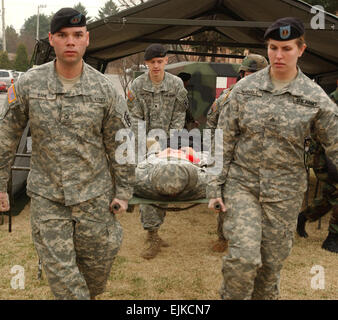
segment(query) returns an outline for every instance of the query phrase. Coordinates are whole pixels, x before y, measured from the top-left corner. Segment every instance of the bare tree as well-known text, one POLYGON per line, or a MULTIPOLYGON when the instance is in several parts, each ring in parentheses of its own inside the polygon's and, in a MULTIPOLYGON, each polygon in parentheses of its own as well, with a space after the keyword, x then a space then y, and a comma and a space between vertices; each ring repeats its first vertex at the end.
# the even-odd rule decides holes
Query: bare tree
POLYGON ((142 64, 143 58, 143 54, 139 53, 140 54, 135 54, 128 57, 123 58, 110 63, 109 64, 107 69, 107 73, 112 72, 114 69, 113 73, 118 74, 120 83, 123 89, 126 98, 131 83, 135 76, 135 72, 140 71, 144 71, 144 67, 142 64))
POLYGON ((119 4, 120 7, 124 9, 126 9, 137 5, 142 4, 150 0, 117 0, 119 4))
MULTIPOLYGON (((143 54, 134 54, 134 55, 121 59, 113 63, 115 68, 118 70, 119 78, 122 87, 124 91, 126 97, 131 83, 134 78, 134 71, 140 71, 140 68, 142 61, 143 54)), ((118 3, 118 7, 122 9, 127 9, 144 3, 150 0, 117 0, 114 2, 118 3)))
POLYGON ((130 72, 127 72, 127 63, 126 58, 124 58, 120 60, 121 66, 121 71, 123 71, 119 73, 119 79, 125 95, 125 99, 127 97, 127 93, 129 85, 130 84, 132 80, 132 75, 131 77, 130 72))

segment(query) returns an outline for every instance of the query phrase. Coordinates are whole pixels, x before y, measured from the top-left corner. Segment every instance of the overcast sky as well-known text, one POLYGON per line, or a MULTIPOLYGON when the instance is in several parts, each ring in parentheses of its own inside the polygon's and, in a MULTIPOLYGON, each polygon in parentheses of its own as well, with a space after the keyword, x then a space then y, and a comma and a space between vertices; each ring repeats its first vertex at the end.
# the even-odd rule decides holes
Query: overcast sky
MULTIPOLYGON (((53 11, 54 13, 63 7, 72 7, 80 2, 85 7, 90 17, 97 17, 99 9, 103 7, 107 0, 4 0, 5 14, 5 23, 7 27, 11 25, 16 29, 17 33, 20 33, 20 30, 24 23, 26 19, 33 15, 37 14, 38 6, 41 5, 46 5, 46 8, 40 8, 39 11, 42 14, 50 15, 53 11)), ((0 17, 1 24, 0 25, 0 33, 2 33, 2 14, 0 17)), ((0 0, 0 11, 2 8, 2 0, 0 0)))

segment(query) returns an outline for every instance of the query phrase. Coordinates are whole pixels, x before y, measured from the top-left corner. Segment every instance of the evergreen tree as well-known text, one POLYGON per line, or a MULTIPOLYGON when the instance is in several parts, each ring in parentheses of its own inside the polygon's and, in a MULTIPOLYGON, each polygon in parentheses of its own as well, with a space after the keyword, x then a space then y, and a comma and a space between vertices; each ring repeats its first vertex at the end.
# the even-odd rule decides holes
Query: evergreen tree
MULTIPOLYGON (((20 35, 18 43, 22 43, 25 45, 28 55, 32 55, 36 41, 37 23, 37 15, 35 14, 26 19, 20 33, 20 35)), ((50 28, 50 24, 52 16, 48 16, 44 14, 39 14, 39 39, 43 39, 48 37, 48 33, 50 28)))
POLYGON ((29 67, 29 62, 28 57, 27 50, 24 44, 22 44, 22 43, 18 45, 18 50, 17 48, 16 57, 14 63, 14 68, 15 70, 25 72, 29 67))
POLYGON ((88 13, 86 9, 82 4, 80 1, 79 3, 74 6, 73 9, 74 9, 81 13, 85 16, 86 16, 86 22, 87 24, 93 22, 93 21, 92 17, 88 16, 88 13))
MULTIPOLYGON (((35 38, 36 38, 37 26, 37 15, 33 15, 31 16, 25 20, 23 27, 21 31, 21 35, 26 34, 28 34, 35 38)), ((39 14, 39 37, 40 39, 48 37, 48 33, 50 28, 51 16, 48 16, 44 14, 39 14)))
POLYGON ((11 53, 15 53, 17 49, 19 38, 19 36, 13 26, 7 26, 6 29, 6 47, 7 51, 11 53))
POLYGON ((0 57, 0 68, 3 69, 11 70, 12 68, 12 63, 9 59, 8 54, 5 50, 5 52, 1 52, 0 57))
POLYGON ((113 0, 108 0, 105 4, 101 9, 99 9, 97 20, 103 19, 106 17, 116 14, 119 10, 117 6, 114 2, 113 0))

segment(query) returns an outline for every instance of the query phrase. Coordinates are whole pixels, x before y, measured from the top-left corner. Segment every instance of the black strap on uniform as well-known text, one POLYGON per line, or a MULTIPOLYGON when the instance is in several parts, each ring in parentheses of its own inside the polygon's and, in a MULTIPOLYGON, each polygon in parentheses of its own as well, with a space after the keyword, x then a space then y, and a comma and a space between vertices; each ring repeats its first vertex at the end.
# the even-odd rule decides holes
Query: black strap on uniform
POLYGON ((306 138, 304 140, 304 152, 303 156, 304 166, 306 171, 307 181, 307 187, 305 197, 305 204, 306 208, 308 208, 309 200, 309 194, 310 176, 310 171, 308 166, 307 165, 307 155, 309 151, 309 146, 307 146, 307 144, 310 139, 306 138))

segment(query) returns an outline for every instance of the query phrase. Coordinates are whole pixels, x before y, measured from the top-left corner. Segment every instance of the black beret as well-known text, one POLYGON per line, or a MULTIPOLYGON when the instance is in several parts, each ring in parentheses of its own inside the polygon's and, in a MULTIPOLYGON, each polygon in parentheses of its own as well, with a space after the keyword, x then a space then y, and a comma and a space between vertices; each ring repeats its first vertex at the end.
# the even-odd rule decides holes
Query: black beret
POLYGON ((57 32, 61 29, 65 27, 81 27, 86 25, 86 17, 82 14, 76 10, 72 8, 63 8, 56 12, 51 21, 50 30, 51 33, 53 34, 57 32))
POLYGON ((273 24, 269 26, 264 35, 264 40, 271 39, 273 39, 279 41, 284 41, 291 40, 297 38, 298 38, 303 35, 305 31, 304 28, 303 24, 299 19, 291 17, 287 17, 276 20, 273 24))
POLYGON ((167 52, 167 50, 160 44, 153 44, 149 46, 148 46, 145 51, 144 58, 145 61, 150 60, 156 57, 165 57, 167 52))

